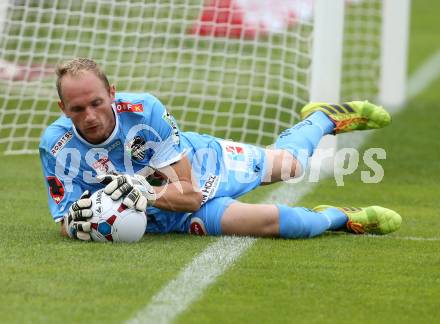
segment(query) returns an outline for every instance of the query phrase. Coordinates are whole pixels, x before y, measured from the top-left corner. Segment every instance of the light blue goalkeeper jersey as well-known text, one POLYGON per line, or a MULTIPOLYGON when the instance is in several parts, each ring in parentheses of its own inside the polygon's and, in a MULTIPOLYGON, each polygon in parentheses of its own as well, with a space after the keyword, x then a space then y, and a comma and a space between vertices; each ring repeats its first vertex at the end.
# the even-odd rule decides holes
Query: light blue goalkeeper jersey
MULTIPOLYGON (((194 176, 197 181, 203 196, 203 204, 216 197, 237 197, 259 185, 265 168, 264 153, 262 149, 252 146, 218 139, 211 136, 188 132, 180 132, 175 120, 166 110, 159 100, 150 94, 117 93, 113 107, 116 118, 116 127, 108 139, 103 143, 96 145, 87 142, 77 131, 69 118, 63 115, 48 127, 41 139, 39 150, 48 192, 49 207, 55 221, 60 221, 70 206, 86 190, 93 192, 103 187, 96 179, 96 175, 114 172, 132 174, 141 172, 147 168, 161 169, 178 161, 185 155, 189 158, 194 176)), ((189 213, 173 212, 164 211, 150 206, 147 211, 148 219, 147 232, 187 231, 189 213)))

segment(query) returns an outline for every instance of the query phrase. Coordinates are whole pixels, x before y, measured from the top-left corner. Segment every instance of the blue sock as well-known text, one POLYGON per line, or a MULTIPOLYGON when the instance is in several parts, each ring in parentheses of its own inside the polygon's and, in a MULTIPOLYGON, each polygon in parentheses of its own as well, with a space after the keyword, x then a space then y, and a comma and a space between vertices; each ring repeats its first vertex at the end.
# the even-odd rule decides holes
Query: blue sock
POLYGON ((340 229, 345 226, 348 220, 348 218, 343 212, 336 208, 328 208, 321 212, 319 212, 327 216, 330 220, 332 225, 329 228, 329 230, 336 230, 340 229))
POLYGON ((318 125, 323 131, 325 136, 326 135, 333 134, 333 133, 335 126, 334 122, 323 112, 321 111, 317 111, 312 114, 305 119, 306 120, 310 120, 313 124, 318 125))
POLYGON ((333 132, 335 125, 324 112, 317 111, 299 123, 281 133, 276 142, 275 143, 275 148, 280 149, 284 149, 290 152, 297 160, 301 164, 302 170, 305 170, 307 166, 309 157, 312 155, 322 137, 333 132))
POLYGON ((320 213, 301 207, 291 207, 283 205, 277 205, 279 212, 279 236, 285 238, 307 238, 316 236, 321 234, 326 230, 339 228, 343 226, 347 220, 347 217, 343 213, 339 211, 342 215, 333 212, 327 213, 330 209, 326 209, 325 213, 320 213))

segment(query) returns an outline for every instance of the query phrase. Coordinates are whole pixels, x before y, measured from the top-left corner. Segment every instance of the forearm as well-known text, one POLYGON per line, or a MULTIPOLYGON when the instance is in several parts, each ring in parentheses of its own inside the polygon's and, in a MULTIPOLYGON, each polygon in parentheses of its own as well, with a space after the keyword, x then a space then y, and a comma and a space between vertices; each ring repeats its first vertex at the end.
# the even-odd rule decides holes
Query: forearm
POLYGON ((175 211, 192 212, 196 211, 200 208, 202 200, 202 196, 201 192, 195 190, 190 182, 182 181, 170 183, 167 185, 158 187, 154 187, 157 197, 157 198, 153 206, 164 210, 175 211))
POLYGON ((61 221, 60 224, 60 230, 61 236, 68 237, 68 234, 64 225, 64 221, 61 221))

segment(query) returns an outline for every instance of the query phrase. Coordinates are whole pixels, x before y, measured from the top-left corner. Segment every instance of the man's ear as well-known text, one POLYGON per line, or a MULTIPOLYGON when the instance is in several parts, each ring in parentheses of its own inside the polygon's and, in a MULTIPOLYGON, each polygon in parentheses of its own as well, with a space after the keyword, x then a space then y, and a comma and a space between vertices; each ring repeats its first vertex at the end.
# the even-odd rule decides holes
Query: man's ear
POLYGON ((58 105, 62 112, 65 114, 65 107, 63 102, 62 101, 58 101, 58 105))

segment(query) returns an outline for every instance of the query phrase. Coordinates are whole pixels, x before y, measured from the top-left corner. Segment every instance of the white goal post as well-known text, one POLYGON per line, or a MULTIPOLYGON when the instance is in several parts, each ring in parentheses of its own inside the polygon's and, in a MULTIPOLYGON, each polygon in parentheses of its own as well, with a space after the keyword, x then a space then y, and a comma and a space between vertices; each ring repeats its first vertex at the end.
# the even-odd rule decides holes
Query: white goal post
POLYGON ((331 101, 362 99, 379 100, 385 104, 401 104, 405 101, 406 53, 410 0, 118 0, 1 0, 0 5, 0 154, 37 153, 39 139, 45 127, 59 115, 53 70, 56 64, 67 59, 80 56, 94 58, 106 71, 111 81, 120 91, 150 92, 159 98, 175 116, 183 130, 205 132, 221 137, 264 145, 270 145, 280 132, 297 121, 299 108, 310 100, 331 101))

